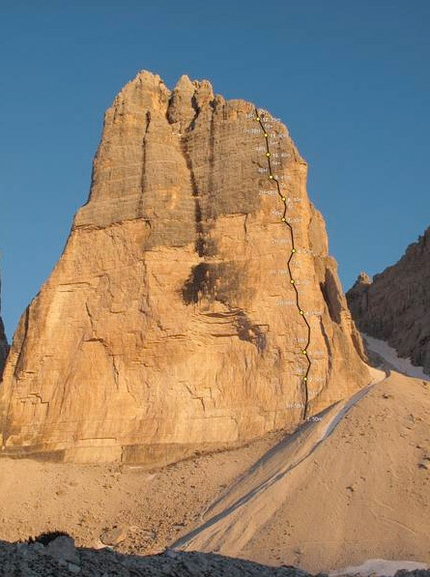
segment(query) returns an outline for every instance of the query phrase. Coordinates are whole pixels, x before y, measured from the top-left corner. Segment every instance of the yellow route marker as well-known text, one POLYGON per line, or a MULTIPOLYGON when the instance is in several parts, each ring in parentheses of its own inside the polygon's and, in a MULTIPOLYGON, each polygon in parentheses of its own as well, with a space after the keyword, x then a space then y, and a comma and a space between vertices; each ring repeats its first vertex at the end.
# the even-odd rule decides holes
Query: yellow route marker
MULTIPOLYGON (((268 170, 271 171, 272 169, 270 158, 271 158, 271 153, 269 147, 269 133, 266 132, 262 121, 266 119, 266 114, 259 114, 257 110, 255 110, 255 120, 259 122, 265 138, 266 140, 266 151, 265 155, 268 160, 268 170)), ((308 370, 305 376, 302 377, 302 382, 307 389, 308 380, 307 373, 309 373, 312 364, 307 349, 310 343, 308 342, 305 349, 299 351, 306 357, 309 364, 308 370)), ((287 201, 287 197, 282 195, 278 177, 270 172, 269 179, 272 181, 276 182, 278 195, 280 196, 282 202, 286 205, 287 201)), ((310 331, 310 327, 305 317, 305 311, 299 307, 297 302, 297 308, 299 313, 303 318, 308 327, 309 332, 310 331)), ((296 283, 295 279, 291 278, 291 271, 288 264, 288 270, 290 274, 290 284, 293 286, 298 298, 298 288, 294 286, 296 283)), ((291 234, 293 232, 292 225, 288 222, 286 217, 282 216, 281 221, 289 226, 291 230, 291 234)), ((291 248, 291 256, 297 253, 296 248, 291 248)), ((287 206, 285 206, 284 213, 284 215, 286 214, 287 206)), ((307 407, 305 407, 305 417, 306 415, 307 407)), ((309 337, 310 339, 310 332, 309 337)))

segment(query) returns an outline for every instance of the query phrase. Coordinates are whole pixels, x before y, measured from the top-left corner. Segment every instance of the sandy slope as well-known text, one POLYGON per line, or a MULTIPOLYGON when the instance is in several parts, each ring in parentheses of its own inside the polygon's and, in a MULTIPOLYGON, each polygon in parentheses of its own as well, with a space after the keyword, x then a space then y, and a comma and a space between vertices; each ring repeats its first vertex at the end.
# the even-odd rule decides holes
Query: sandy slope
POLYGON ((401 559, 430 563, 430 503, 430 383, 394 373, 387 379, 324 412, 319 420, 308 423, 292 436, 271 435, 238 450, 203 456, 159 470, 151 471, 131 467, 42 463, 26 460, 0 459, 0 539, 14 541, 47 531, 62 530, 72 534, 78 546, 101 547, 101 541, 115 543, 118 551, 146 554, 160 551, 185 536, 182 548, 214 551, 270 564, 294 564, 313 572, 361 564, 369 558, 401 559))
POLYGON ((88 466, 72 464, 41 463, 31 460, 0 459, 0 540, 15 541, 38 535, 43 532, 59 530, 67 532, 74 537, 78 546, 93 547, 101 546, 100 537, 105 529, 109 530, 106 542, 121 541, 117 547, 118 551, 142 554, 154 553, 162 550, 171 542, 194 527, 202 511, 225 487, 246 470, 280 438, 278 434, 269 436, 240 449, 203 456, 158 470, 148 471, 138 467, 127 467, 103 465, 88 466))
POLYGON ((315 440, 335 417, 336 408, 326 411, 322 421, 309 426, 291 440, 284 441, 266 455, 238 482, 228 489, 224 496, 210 507, 202 520, 207 524, 179 544, 183 549, 210 550, 233 556, 239 556, 270 564, 289 563, 311 571, 326 570, 359 564, 369 558, 408 559, 430 562, 430 506, 430 385, 426 382, 392 373, 389 378, 378 384, 351 408, 326 439, 312 450, 315 440))

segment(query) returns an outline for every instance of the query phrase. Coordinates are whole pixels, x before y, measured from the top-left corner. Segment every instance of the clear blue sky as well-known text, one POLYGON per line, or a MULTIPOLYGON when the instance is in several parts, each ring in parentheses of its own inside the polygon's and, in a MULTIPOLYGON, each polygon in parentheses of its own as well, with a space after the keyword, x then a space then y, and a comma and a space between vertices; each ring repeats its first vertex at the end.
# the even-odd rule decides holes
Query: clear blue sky
POLYGON ((92 159, 101 133, 103 114, 120 88, 142 68, 158 73, 171 88, 183 72, 196 79, 208 78, 224 97, 248 99, 284 120, 309 167, 308 193, 327 221, 331 252, 337 260, 344 288, 348 288, 362 269, 373 275, 394 262, 430 223, 429 166, 430 106, 430 0, 273 0, 161 1, 129 0, 0 0, 0 50, 2 63, 0 81, 0 247, 2 254, 2 313, 10 337, 21 313, 38 291, 62 252, 74 213, 88 198, 92 159))

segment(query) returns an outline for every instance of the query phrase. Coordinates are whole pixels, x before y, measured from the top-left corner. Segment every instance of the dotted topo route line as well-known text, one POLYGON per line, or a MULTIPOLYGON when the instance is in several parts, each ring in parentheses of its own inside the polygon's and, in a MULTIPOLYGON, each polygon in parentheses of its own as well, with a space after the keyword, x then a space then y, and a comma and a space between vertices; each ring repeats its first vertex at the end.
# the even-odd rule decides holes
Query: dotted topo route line
POLYGON ((278 177, 272 172, 271 153, 269 143, 269 135, 263 123, 262 114, 255 108, 255 119, 259 124, 264 134, 266 150, 265 154, 267 161, 269 172, 269 180, 276 185, 277 193, 281 200, 284 208, 281 220, 288 228, 291 241, 291 251, 287 263, 287 268, 289 273, 290 281, 295 293, 296 306, 301 317, 307 328, 307 340, 306 344, 301 351, 302 355, 306 358, 307 364, 306 372, 302 378, 302 384, 304 391, 304 397, 303 419, 306 420, 307 416, 309 399, 308 382, 308 378, 312 363, 309 357, 308 350, 311 338, 311 327, 305 315, 305 312, 300 305, 299 292, 291 268, 291 263, 297 252, 295 243, 293 226, 288 222, 286 217, 287 213, 287 199, 281 191, 281 189, 278 177))

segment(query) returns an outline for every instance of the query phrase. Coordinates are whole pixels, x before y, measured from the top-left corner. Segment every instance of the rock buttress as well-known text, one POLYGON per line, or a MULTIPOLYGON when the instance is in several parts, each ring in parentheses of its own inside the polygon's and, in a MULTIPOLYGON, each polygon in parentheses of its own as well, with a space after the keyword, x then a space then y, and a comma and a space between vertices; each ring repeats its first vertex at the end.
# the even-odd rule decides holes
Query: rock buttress
POLYGON ((430 375, 430 228, 428 228, 416 243, 412 243, 398 262, 374 277, 373 282, 366 274, 361 274, 354 285, 347 293, 348 304, 355 322, 361 331, 373 337, 387 341, 389 345, 395 348, 401 357, 410 357, 412 364, 423 367, 424 372, 430 375))
POLYGON ((263 133, 256 122, 254 105, 240 100, 227 101, 213 92, 209 81, 192 82, 184 75, 171 93, 159 77, 144 71, 123 88, 106 114, 101 142, 95 159, 89 202, 78 211, 64 252, 53 273, 21 319, 5 371, 0 404, 3 454, 45 455, 71 461, 117 460, 161 464, 183 458, 195 451, 233 445, 301 421, 306 397, 309 416, 367 383, 369 375, 356 350, 359 345, 339 283, 334 260, 329 256, 323 220, 306 195, 306 166, 281 122, 264 113, 273 153, 273 161, 287 195, 288 216, 294 224, 297 252, 293 265, 303 307, 312 328, 309 355, 313 363, 305 393, 302 387, 304 326, 285 267, 291 248, 277 199, 268 178, 263 133))

